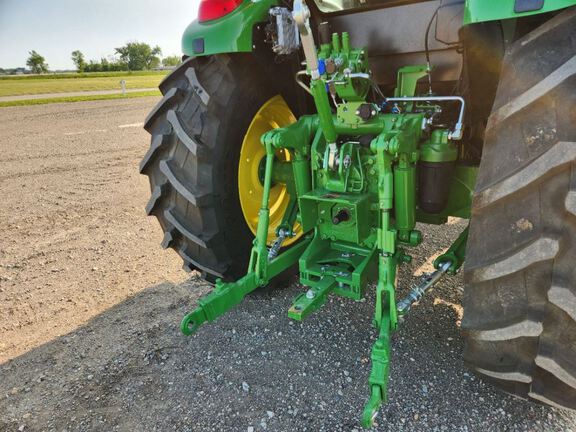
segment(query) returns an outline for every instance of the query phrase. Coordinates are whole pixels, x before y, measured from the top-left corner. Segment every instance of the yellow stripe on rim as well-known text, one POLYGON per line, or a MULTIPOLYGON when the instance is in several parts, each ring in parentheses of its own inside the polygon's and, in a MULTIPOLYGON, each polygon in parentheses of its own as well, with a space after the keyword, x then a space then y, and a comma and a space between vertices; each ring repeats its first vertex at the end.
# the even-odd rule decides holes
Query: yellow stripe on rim
MULTIPOLYGON (((260 168, 262 161, 265 157, 265 150, 260 140, 262 134, 272 129, 288 126, 297 120, 281 95, 277 95, 267 101, 258 111, 252 120, 247 130, 242 143, 238 171, 238 183, 240 203, 244 217, 251 231, 256 234, 258 219, 258 215, 261 205, 263 187, 260 175, 260 168)), ((270 222, 267 241, 270 245, 276 237, 275 231, 281 222, 290 198, 285 185, 278 183, 273 185, 270 191, 269 207, 270 211, 270 222)), ((296 224, 294 228, 296 236, 285 241, 284 246, 289 245, 298 239, 302 233, 300 225, 296 224)), ((276 155, 278 161, 290 161, 290 154, 285 150, 279 150, 276 155)))

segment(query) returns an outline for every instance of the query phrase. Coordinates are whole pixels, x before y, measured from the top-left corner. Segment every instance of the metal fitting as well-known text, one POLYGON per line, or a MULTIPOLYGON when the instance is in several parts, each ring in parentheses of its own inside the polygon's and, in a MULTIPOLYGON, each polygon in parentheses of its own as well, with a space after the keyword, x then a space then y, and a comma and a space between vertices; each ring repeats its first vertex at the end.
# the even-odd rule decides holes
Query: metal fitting
POLYGON ((308 67, 310 70, 312 80, 316 80, 320 78, 317 53, 312 33, 309 22, 310 12, 304 0, 294 0, 292 16, 297 26, 300 33, 302 46, 308 67))
MULTIPOLYGON (((385 102, 413 102, 455 101, 460 102, 461 105, 458 119, 456 124, 453 130, 449 134, 449 138, 452 140, 458 140, 462 139, 463 133, 463 125, 465 109, 465 101, 462 97, 456 96, 426 96, 422 97, 402 97, 386 98, 385 102)), ((399 109, 395 103, 394 107, 399 109)))
POLYGON ((431 288, 444 276, 451 266, 451 262, 444 262, 439 265, 439 269, 430 274, 423 275, 423 282, 408 293, 402 300, 397 303, 397 311, 399 316, 404 316, 410 309, 413 304, 421 299, 427 291, 431 288))
POLYGON ((277 238, 273 243, 270 248, 268 254, 268 261, 270 261, 275 258, 278 254, 281 248, 283 243, 288 236, 288 234, 284 229, 280 229, 278 234, 279 234, 277 238))

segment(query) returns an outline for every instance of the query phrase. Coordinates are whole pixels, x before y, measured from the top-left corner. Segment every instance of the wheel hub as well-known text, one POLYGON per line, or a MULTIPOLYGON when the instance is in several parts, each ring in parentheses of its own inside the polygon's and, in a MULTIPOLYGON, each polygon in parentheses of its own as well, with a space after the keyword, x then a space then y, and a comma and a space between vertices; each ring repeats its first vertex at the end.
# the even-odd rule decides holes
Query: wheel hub
MULTIPOLYGON (((258 222, 258 213, 260 209, 263 189, 263 181, 265 154, 265 150, 260 141, 261 135, 272 129, 288 126, 297 120, 282 97, 278 95, 268 100, 258 111, 253 118, 247 130, 243 140, 240 155, 238 171, 238 183, 240 203, 244 217, 249 228, 255 235, 258 222)), ((281 183, 274 183, 270 191, 270 223, 267 241, 270 245, 276 237, 276 230, 280 223, 290 200, 286 185, 281 183)), ((290 161, 290 154, 285 150, 279 150, 276 154, 276 160, 280 162, 290 161)), ((296 224, 294 228, 296 236, 285 240, 284 245, 289 245, 298 239, 302 233, 300 225, 296 224)))

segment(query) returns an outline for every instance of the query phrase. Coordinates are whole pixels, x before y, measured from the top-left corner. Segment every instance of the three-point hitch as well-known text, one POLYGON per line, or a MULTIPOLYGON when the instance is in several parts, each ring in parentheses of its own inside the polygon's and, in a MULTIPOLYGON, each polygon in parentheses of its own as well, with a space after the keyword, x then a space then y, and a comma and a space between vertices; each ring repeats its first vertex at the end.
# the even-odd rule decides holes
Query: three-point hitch
POLYGON ((416 82, 430 72, 428 66, 413 66, 400 69, 394 97, 375 100, 368 97, 375 85, 368 67, 366 50, 351 48, 348 33, 334 34, 317 49, 309 25, 309 12, 303 0, 295 0, 293 17, 299 30, 310 79, 309 91, 313 97, 318 114, 302 117, 292 125, 267 132, 261 138, 265 151, 262 202, 247 274, 236 282, 217 281, 215 289, 198 302, 198 307, 182 320, 182 333, 190 334, 206 321, 212 321, 241 302, 246 295, 297 262, 299 266, 300 280, 308 289, 296 298, 288 313, 290 318, 300 320, 321 307, 328 295, 334 294, 360 301, 370 281, 376 281, 376 302, 373 322, 379 334, 371 352, 372 368, 369 379, 369 398, 362 416, 362 424, 368 428, 372 424, 380 406, 387 398, 391 333, 417 300, 446 273, 455 273, 463 264, 467 229, 434 264, 436 270, 399 302, 395 299, 397 266, 412 260, 406 249, 422 243, 422 234, 415 229, 417 220, 442 219, 451 214, 451 197, 446 186, 455 176, 455 163, 458 153, 457 141, 462 137, 464 102, 461 98, 428 95, 416 96, 416 82), (276 232, 277 240, 267 245, 270 221, 269 196, 273 179, 281 177, 292 199, 276 232), (439 101, 460 103, 460 113, 452 128, 436 123, 439 101), (291 169, 275 176, 280 167, 275 155, 281 150, 289 153, 291 169), (293 235, 295 224, 306 234, 291 247, 281 250, 282 242, 293 235))

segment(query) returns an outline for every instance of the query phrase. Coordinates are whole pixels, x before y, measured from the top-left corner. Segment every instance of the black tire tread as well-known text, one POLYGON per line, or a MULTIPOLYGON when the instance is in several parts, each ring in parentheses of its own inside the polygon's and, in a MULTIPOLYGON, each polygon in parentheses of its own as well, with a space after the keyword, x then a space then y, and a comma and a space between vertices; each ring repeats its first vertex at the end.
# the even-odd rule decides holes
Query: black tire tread
POLYGON ((473 205, 465 271, 464 317, 462 324, 466 338, 464 361, 477 373, 511 394, 559 407, 576 409, 576 255, 576 105, 576 9, 571 7, 514 43, 506 53, 495 103, 486 131, 483 155, 473 205))
POLYGON ((145 128, 151 135, 151 144, 140 165, 140 172, 149 177, 152 194, 146 208, 147 214, 157 217, 164 232, 162 247, 174 249, 183 260, 185 271, 199 270, 204 278, 212 282, 217 278, 236 279, 245 272, 253 237, 242 217, 237 195, 237 167, 241 137, 259 106, 273 94, 270 83, 258 73, 253 56, 241 54, 220 55, 188 59, 159 84, 163 97, 146 119, 145 128))

